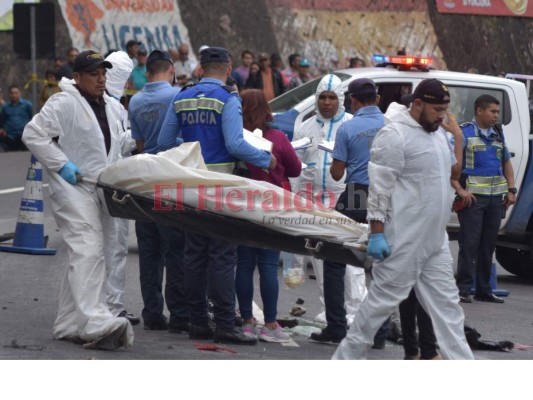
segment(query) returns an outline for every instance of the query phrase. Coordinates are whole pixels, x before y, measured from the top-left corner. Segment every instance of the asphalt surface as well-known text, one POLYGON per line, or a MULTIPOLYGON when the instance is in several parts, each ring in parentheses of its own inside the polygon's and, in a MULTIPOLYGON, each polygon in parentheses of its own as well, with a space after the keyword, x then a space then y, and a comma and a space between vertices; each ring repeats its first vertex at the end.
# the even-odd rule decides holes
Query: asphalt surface
MULTIPOLYGON (((286 289, 281 282, 278 310, 280 316, 287 315, 297 300, 303 298, 306 311, 299 323, 308 325, 291 334, 294 343, 287 345, 260 342, 257 346, 226 345, 236 353, 221 351, 200 351, 187 335, 169 333, 165 331, 145 331, 141 325, 134 327, 135 341, 131 349, 112 352, 88 350, 70 342, 53 340, 52 325, 55 317, 59 284, 62 273, 56 256, 37 256, 7 253, 0 253, 0 360, 85 360, 89 359, 108 360, 329 360, 335 349, 333 346, 310 343, 307 337, 313 329, 318 329, 311 321, 320 310, 316 280, 307 279, 304 285, 295 289, 286 289)), ((476 328, 482 335, 481 339, 494 341, 509 340, 522 349, 514 349, 510 352, 474 351, 475 357, 480 360, 533 360, 533 343, 533 284, 519 279, 498 267, 498 288, 512 292, 503 304, 472 303, 463 305, 467 323, 476 328)), ((30 158, 29 153, 0 153, 0 235, 15 231, 22 190, 11 190, 23 187, 30 158)), ((125 303, 129 311, 139 316, 142 307, 138 274, 138 260, 133 227, 131 223, 125 303)), ((45 189, 45 207, 44 216, 45 235, 49 236, 48 247, 58 248, 62 242, 51 214, 45 189)), ((403 347, 388 340, 385 350, 370 350, 369 358, 375 360, 401 360, 403 356, 403 347)), ((256 304, 261 304, 258 285, 256 280, 256 304)), ((452 252, 456 255, 456 244, 452 244, 452 252)), ((206 345, 210 341, 198 341, 206 345)))

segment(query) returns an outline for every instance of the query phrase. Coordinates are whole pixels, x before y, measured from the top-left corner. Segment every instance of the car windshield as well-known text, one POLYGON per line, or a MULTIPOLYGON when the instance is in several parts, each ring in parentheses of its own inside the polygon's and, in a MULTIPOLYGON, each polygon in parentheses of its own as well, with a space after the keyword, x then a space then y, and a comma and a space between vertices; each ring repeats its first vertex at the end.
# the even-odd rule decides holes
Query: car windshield
MULTIPOLYGON (((293 89, 274 99, 269 103, 273 113, 280 113, 288 111, 302 101, 314 95, 322 76, 312 80, 294 89, 293 89)), ((333 74, 340 78, 342 82, 347 80, 352 76, 342 73, 334 72, 333 74)))

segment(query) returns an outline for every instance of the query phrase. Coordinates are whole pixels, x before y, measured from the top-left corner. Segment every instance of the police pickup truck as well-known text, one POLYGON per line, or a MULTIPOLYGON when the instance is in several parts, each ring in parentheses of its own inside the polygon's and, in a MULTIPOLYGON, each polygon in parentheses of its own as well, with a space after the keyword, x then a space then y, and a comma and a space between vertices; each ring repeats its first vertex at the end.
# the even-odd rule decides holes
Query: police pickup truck
MULTIPOLYGON (((518 195, 516 204, 508 210, 501 224, 496 250, 496 259, 507 271, 522 277, 533 278, 533 132, 531 128, 532 103, 530 90, 531 76, 509 76, 514 79, 446 71, 429 70, 431 59, 405 56, 380 57, 375 59, 379 66, 371 68, 362 68, 341 70, 334 72, 342 81, 347 94, 349 84, 352 80, 363 77, 372 79, 377 86, 380 97, 379 107, 384 113, 391 102, 399 102, 402 95, 411 93, 421 80, 428 78, 435 78, 441 80, 448 86, 451 96, 450 111, 453 112, 460 124, 472 120, 474 116, 474 100, 484 93, 499 99, 501 108, 500 120, 511 155, 518 195)), ((269 102, 274 116, 274 126, 287 134, 290 139, 303 122, 315 114, 315 94, 320 78, 316 78, 282 95, 269 102)), ((459 224, 456 215, 451 213, 448 229, 451 239, 456 241, 459 224)), ((346 111, 350 110, 348 95, 346 95, 346 111)))

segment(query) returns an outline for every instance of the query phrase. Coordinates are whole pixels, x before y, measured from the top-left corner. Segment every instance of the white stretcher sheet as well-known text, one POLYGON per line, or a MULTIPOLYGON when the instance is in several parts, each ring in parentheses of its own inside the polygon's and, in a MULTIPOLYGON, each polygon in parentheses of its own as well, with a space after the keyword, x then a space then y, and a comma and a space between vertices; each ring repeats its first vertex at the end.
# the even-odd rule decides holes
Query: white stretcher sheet
POLYGON ((154 199, 154 204, 157 209, 157 199, 170 200, 215 213, 245 220, 291 235, 310 237, 314 236, 333 239, 350 247, 357 244, 360 238, 367 235, 367 226, 360 224, 333 210, 327 210, 319 204, 302 200, 298 195, 266 182, 258 181, 224 173, 209 171, 203 161, 199 142, 190 142, 156 155, 144 154, 126 158, 105 169, 99 177, 99 182, 108 185, 137 193, 143 196, 154 199))

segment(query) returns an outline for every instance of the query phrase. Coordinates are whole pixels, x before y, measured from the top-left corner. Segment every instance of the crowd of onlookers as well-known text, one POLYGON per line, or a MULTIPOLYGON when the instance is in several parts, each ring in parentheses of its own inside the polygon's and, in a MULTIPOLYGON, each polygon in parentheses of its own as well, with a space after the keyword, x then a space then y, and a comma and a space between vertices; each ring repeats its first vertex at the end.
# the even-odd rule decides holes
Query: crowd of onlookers
MULTIPOLYGON (((239 91, 246 89, 262 89, 268 101, 317 77, 328 71, 319 71, 313 67, 313 61, 300 54, 294 53, 289 56, 285 65, 279 53, 269 54, 265 52, 255 54, 249 50, 242 50, 238 63, 232 58, 233 69, 230 83, 235 84, 239 91)), ((16 84, 8 87, 8 96, 6 100, 0 88, 0 152, 7 151, 27 150, 21 140, 22 131, 26 123, 30 121, 33 115, 31 102, 23 98, 21 88, 16 84)), ((71 47, 66 53, 66 58, 56 57, 53 66, 44 72, 44 80, 40 80, 41 86, 38 102, 40 109, 51 95, 60 91, 58 83, 63 77, 72 79, 74 61, 79 53, 78 49, 71 47)), ((190 57, 190 47, 182 43, 178 49, 168 49, 173 61, 176 74, 175 85, 181 87, 198 82, 201 78, 201 68, 197 60, 201 51, 209 46, 201 46, 196 57, 190 57)), ((124 104, 127 109, 127 101, 133 94, 142 89, 147 82, 146 70, 147 50, 141 42, 130 40, 125 45, 126 51, 135 66, 126 85, 126 95, 124 104)), ((347 68, 359 68, 368 66, 361 57, 352 57, 347 60, 347 68)), ((474 68, 470 68, 467 72, 480 73, 474 68)), ((106 56, 117 50, 110 50, 106 56)), ((502 72, 497 76, 504 76, 502 72)))

